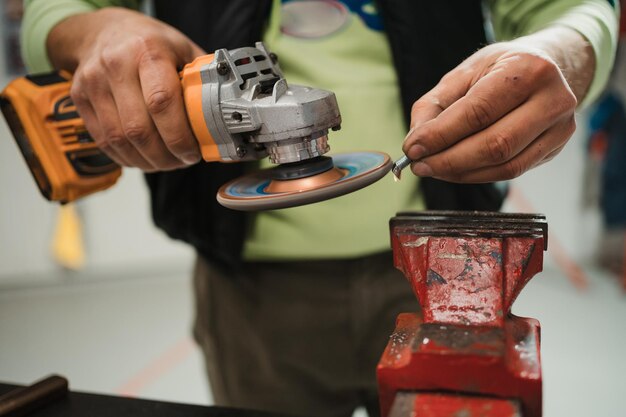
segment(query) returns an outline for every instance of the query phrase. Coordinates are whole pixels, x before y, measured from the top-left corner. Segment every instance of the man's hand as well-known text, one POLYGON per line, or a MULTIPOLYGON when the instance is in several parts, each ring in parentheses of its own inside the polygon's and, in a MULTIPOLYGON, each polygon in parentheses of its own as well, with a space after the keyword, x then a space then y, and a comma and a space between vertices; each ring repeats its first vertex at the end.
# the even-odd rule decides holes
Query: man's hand
POLYGON ((568 28, 552 28, 514 41, 494 44, 480 50, 442 78, 439 84, 415 103, 412 110, 411 128, 402 149, 413 162, 411 167, 414 175, 429 176, 453 182, 476 183, 511 179, 540 164, 548 161, 559 153, 576 128, 574 114, 578 101, 584 97, 593 78, 595 66, 595 58, 592 48, 580 34, 568 28))
POLYGON ((95 12, 75 15, 61 22, 51 32, 47 41, 48 54, 54 66, 74 73, 71 96, 88 130, 101 150, 120 165, 137 167, 148 172, 181 168, 198 162, 201 156, 186 115, 178 73, 179 68, 205 52, 180 32, 161 22, 131 10, 119 8, 107 8, 95 12))

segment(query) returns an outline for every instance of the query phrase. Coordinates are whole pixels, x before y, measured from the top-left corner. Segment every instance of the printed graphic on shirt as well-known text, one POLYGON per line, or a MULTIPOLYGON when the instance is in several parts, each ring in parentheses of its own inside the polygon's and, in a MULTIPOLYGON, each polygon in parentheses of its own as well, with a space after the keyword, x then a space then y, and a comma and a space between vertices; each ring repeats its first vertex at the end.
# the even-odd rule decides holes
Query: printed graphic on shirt
POLYGON ((301 38, 319 38, 328 36, 338 32, 349 22, 351 18, 358 17, 371 29, 377 31, 382 31, 382 22, 374 4, 372 0, 282 0, 281 32, 286 35, 301 38))

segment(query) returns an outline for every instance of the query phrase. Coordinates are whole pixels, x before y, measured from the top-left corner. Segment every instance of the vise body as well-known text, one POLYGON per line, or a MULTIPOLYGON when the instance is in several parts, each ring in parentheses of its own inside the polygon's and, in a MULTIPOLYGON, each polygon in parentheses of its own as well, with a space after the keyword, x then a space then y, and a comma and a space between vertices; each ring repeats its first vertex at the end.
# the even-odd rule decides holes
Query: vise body
POLYGON ((542 270, 543 252, 547 247, 547 223, 543 215, 472 212, 424 212, 420 213, 400 213, 390 221, 391 240, 395 265, 408 279, 422 307, 422 312, 400 314, 396 327, 378 365, 377 371, 382 417, 540 417, 542 410, 542 386, 540 360, 540 325, 536 319, 517 317, 511 314, 511 306, 523 287, 534 275, 542 270))

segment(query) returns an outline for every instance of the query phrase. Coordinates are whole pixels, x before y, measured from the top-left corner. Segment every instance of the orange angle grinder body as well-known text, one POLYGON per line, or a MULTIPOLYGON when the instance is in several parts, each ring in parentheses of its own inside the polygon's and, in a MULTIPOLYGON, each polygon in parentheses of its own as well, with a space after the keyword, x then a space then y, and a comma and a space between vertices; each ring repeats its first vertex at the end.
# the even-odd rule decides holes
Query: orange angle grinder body
MULTIPOLYGON (((390 170, 391 162, 388 156, 379 152, 360 152, 344 154, 332 158, 323 155, 329 151, 327 131, 340 129, 341 118, 334 93, 319 89, 287 84, 274 54, 268 52, 261 42, 254 46, 231 50, 221 49, 212 54, 197 58, 180 72, 181 84, 187 115, 204 160, 208 162, 228 162, 253 161, 268 157, 277 167, 249 174, 224 185, 216 196, 220 204, 233 209, 249 211, 290 207, 328 199, 359 189, 379 179, 390 170)), ((0 95, 0 104, 6 120, 42 194, 49 200, 65 203, 111 187, 121 175, 121 169, 100 150, 87 131, 70 97, 71 77, 63 72, 22 77, 11 82, 0 95)))

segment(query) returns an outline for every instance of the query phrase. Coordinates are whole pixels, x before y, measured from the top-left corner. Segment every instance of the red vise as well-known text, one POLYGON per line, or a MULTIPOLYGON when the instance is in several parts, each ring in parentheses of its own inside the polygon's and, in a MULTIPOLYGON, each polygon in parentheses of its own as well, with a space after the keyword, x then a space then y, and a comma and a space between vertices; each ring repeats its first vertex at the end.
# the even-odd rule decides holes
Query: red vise
POLYGON ((511 315, 511 306, 523 287, 534 275, 542 270, 543 252, 547 245, 547 223, 542 215, 469 212, 425 212, 400 214, 390 221, 391 237, 395 266, 405 274, 422 306, 422 313, 402 313, 377 368, 382 416, 431 416, 540 417, 542 409, 541 397, 542 389, 539 347, 540 327, 537 320, 511 315))

